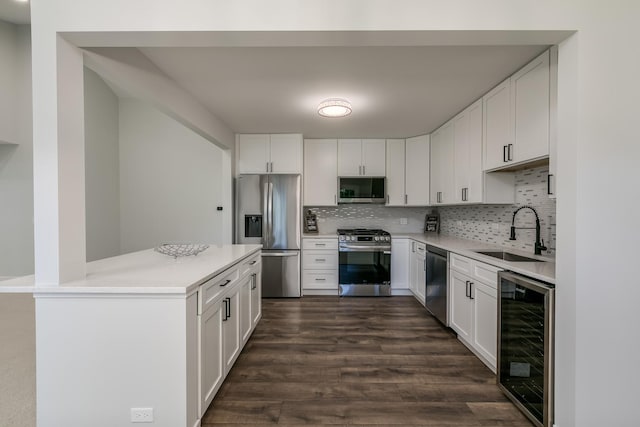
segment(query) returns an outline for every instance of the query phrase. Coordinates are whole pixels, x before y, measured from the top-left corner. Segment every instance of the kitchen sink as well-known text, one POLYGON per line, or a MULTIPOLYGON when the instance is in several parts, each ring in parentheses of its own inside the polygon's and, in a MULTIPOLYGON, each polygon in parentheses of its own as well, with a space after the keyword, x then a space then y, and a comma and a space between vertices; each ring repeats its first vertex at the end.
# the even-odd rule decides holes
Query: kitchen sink
POLYGON ((519 255, 504 251, 474 251, 474 252, 485 255, 504 260, 504 261, 517 262, 546 262, 543 260, 537 259, 519 255))

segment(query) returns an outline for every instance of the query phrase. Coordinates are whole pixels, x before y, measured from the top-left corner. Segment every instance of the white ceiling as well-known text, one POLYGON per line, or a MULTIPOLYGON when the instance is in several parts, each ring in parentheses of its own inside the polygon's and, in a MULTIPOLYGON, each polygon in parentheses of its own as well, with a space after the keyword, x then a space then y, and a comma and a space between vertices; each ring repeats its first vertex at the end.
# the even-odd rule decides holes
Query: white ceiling
POLYGON ((14 0, 0 0, 0 21, 10 22, 16 24, 26 24, 30 23, 30 3, 14 0))
POLYGON ((237 133, 267 133, 298 132, 312 138, 331 137, 405 137, 429 133, 548 47, 528 44, 524 46, 435 46, 401 47, 263 47, 141 48, 141 52, 185 89, 191 93, 215 115, 237 133), (321 118, 315 111, 319 102, 330 97, 346 98, 353 104, 353 113, 346 118, 334 119, 321 118))

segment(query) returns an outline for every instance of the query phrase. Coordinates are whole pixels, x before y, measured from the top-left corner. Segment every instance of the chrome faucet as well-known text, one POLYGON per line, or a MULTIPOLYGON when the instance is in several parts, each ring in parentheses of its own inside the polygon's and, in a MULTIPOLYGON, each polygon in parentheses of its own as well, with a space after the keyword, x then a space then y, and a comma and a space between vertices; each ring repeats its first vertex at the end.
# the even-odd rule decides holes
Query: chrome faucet
POLYGON ((540 233, 540 221, 538 215, 536 211, 533 207, 529 206, 522 206, 514 211, 512 221, 510 236, 509 240, 516 240, 515 231, 517 229, 534 229, 530 227, 516 227, 514 226, 516 214, 523 209, 531 209, 535 216, 535 223, 536 237, 534 249, 534 254, 541 255, 541 250, 547 250, 547 247, 544 246, 544 242, 541 238, 540 233))

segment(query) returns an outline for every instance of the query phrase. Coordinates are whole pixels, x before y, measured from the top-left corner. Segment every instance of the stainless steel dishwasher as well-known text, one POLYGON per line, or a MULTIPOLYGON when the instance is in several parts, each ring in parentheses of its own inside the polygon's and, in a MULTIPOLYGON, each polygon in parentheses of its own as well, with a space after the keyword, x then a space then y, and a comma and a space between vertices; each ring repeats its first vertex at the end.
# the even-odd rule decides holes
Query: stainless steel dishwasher
POLYGON ((439 248, 427 245, 426 248, 426 280, 425 305, 428 311, 447 327, 447 314, 448 298, 447 294, 448 270, 448 252, 439 248))

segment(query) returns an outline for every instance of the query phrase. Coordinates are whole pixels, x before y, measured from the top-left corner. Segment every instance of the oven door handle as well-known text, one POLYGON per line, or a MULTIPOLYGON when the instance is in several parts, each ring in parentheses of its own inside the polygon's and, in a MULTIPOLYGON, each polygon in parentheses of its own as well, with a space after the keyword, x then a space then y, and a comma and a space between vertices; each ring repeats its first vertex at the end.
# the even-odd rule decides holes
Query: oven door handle
POLYGON ((377 246, 377 247, 361 245, 350 245, 348 246, 340 246, 339 249, 340 252, 390 252, 392 246, 377 246))

